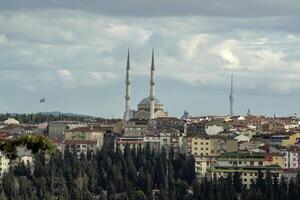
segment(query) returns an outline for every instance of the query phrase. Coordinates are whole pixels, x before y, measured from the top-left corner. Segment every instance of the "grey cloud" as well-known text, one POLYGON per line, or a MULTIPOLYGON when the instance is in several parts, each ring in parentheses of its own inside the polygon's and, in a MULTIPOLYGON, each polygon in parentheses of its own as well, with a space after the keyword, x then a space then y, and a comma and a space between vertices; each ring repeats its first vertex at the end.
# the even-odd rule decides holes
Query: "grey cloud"
POLYGON ((233 0, 229 1, 223 0, 212 0, 208 1, 204 0, 155 0, 151 1, 145 0, 115 0, 111 1, 101 0, 88 0, 84 1, 78 0, 53 0, 49 1, 33 0, 19 1, 21 0, 2 0, 0 3, 0 9, 5 10, 15 10, 60 9, 82 10, 105 15, 120 16, 181 16, 191 15, 208 16, 242 17, 255 17, 278 16, 299 16, 300 6, 300 2, 296 0, 262 0, 264 1, 257 0, 253 1, 241 0, 233 0))
MULTIPOLYGON (((122 117, 124 94, 124 72, 126 61, 126 50, 130 46, 133 77, 132 84, 132 107, 135 108, 140 99, 148 95, 149 90, 148 86, 151 49, 155 47, 156 51, 157 79, 157 96, 166 106, 171 115, 179 116, 185 108, 196 114, 227 114, 229 73, 235 71, 236 82, 235 89, 236 111, 242 113, 250 107, 257 111, 271 113, 276 106, 276 112, 287 115, 300 109, 296 100, 299 96, 300 85, 299 54, 300 34, 296 24, 299 16, 281 17, 283 11, 274 16, 268 12, 261 18, 254 12, 255 18, 244 18, 235 13, 226 18, 218 17, 220 13, 215 14, 211 13, 210 17, 203 16, 205 12, 196 16, 184 16, 184 12, 177 16, 171 12, 173 6, 179 5, 176 0, 170 9, 165 7, 165 1, 159 4, 158 12, 153 12, 149 18, 134 17, 137 13, 115 13, 110 10, 105 14, 103 10, 107 4, 97 12, 87 7, 80 9, 77 1, 72 5, 60 6, 69 1, 54 1, 45 5, 29 0, 28 5, 23 3, 13 4, 0 1, 0 89, 6 95, 0 95, 0 111, 25 112, 52 110, 70 111, 111 117, 111 115, 122 117), (279 100, 283 100, 285 96, 290 104, 287 109, 279 105, 279 100), (38 105, 38 99, 45 96, 49 100, 47 105, 38 105), (268 102, 274 98, 276 103, 268 102), (159 14, 166 9, 166 14, 159 14), (68 79, 62 76, 68 74, 68 79)), ((141 7, 144 16, 150 16, 151 9, 147 12, 141 7)), ((235 8, 228 4, 224 9, 235 8)), ((149 1, 149 7, 156 5, 149 1)), ((98 9, 98 2, 93 6, 98 9)), ((117 4, 113 9, 119 9, 117 4)), ((134 6, 128 2, 127 6, 134 6)), ((292 6, 289 2, 286 6, 292 6)))

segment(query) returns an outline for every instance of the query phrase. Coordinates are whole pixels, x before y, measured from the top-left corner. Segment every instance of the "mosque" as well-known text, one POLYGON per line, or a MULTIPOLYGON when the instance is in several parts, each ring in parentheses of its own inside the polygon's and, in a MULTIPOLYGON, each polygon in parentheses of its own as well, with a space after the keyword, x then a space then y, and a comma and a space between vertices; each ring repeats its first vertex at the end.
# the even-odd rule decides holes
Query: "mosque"
POLYGON ((128 52, 127 58, 126 77, 125 83, 126 85, 125 106, 125 110, 123 119, 126 124, 126 122, 135 121, 144 121, 145 123, 153 119, 163 117, 168 117, 168 113, 164 110, 164 106, 155 96, 155 74, 154 53, 154 48, 152 51, 152 57, 150 73, 150 78, 149 85, 150 87, 149 96, 141 100, 138 105, 137 111, 132 110, 130 107, 130 103, 131 95, 130 93, 131 89, 131 73, 130 60, 129 49, 128 52))

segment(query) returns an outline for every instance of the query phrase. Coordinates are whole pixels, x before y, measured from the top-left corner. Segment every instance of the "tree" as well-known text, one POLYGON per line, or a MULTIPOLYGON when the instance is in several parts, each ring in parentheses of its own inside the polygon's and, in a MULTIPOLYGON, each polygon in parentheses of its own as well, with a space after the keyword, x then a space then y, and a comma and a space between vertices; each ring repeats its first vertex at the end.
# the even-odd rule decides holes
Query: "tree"
POLYGON ((241 173, 237 172, 234 172, 233 177, 233 186, 234 188, 237 193, 241 193, 243 189, 243 186, 241 177, 241 173))
POLYGON ((53 154, 53 153, 57 153, 57 149, 56 147, 49 139, 44 136, 40 135, 26 135, 20 137, 16 139, 6 140, 0 140, 0 151, 2 151, 8 158, 13 159, 17 157, 16 148, 19 146, 23 146, 27 147, 27 149, 32 151, 32 153, 36 153, 41 151, 46 152, 53 154))

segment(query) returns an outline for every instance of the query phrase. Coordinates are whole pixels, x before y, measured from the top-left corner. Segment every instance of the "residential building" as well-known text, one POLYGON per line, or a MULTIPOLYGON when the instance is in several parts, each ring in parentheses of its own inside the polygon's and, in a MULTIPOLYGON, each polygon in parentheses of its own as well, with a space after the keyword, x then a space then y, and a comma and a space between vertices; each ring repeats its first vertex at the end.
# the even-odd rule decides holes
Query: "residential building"
POLYGON ((185 122, 182 120, 175 117, 158 117, 160 118, 155 118, 150 120, 149 123, 149 129, 161 131, 162 130, 177 130, 182 133, 185 133, 185 122))
POLYGON ((299 166, 299 158, 300 150, 297 148, 289 147, 291 148, 286 149, 282 149, 282 153, 284 154, 284 167, 282 168, 287 169, 297 169, 299 166))
POLYGON ((116 138, 114 144, 115 142, 115 148, 117 147, 122 151, 124 151, 126 145, 127 145, 131 148, 136 148, 145 146, 144 145, 144 136, 121 136, 123 137, 118 137, 116 138))
POLYGON ((100 149, 101 148, 100 144, 97 143, 97 141, 85 140, 66 140, 63 142, 64 146, 65 150, 66 150, 72 153, 76 153, 77 157, 80 158, 81 154, 84 154, 86 157, 89 153, 92 157, 92 155, 95 155, 96 151, 100 149))
POLYGON ((191 154, 197 156, 217 156, 224 152, 228 152, 237 151, 238 149, 238 144, 236 140, 228 138, 215 136, 216 137, 204 135, 206 136, 192 137, 191 146, 191 154))
POLYGON ((54 139, 63 139, 65 131, 79 127, 86 127, 87 125, 86 123, 82 123, 74 121, 51 121, 53 122, 49 122, 48 131, 49 138, 54 139))
POLYGON ((203 178, 207 175, 208 170, 214 167, 216 163, 216 157, 204 156, 194 156, 195 162, 195 172, 197 177, 199 178, 203 178))
POLYGON ((288 147, 294 145, 295 145, 300 142, 300 133, 297 133, 287 136, 287 138, 283 140, 282 141, 282 146, 288 147))
POLYGON ((227 128, 229 127, 223 122, 221 121, 210 121, 205 124, 205 131, 207 135, 216 135, 221 132, 222 132, 227 128))
POLYGON ((17 120, 13 118, 9 118, 2 123, 5 125, 13 125, 11 124, 16 125, 20 124, 21 123, 17 120))
POLYGON ((101 148, 103 145, 104 139, 105 129, 100 128, 86 127, 78 127, 73 129, 67 130, 65 131, 64 136, 65 140, 84 140, 97 141, 97 143, 101 148))
POLYGON ((281 153, 266 153, 265 156, 265 166, 272 166, 276 165, 282 167, 280 168, 284 168, 285 164, 285 155, 281 153))
POLYGON ((209 170, 210 175, 212 176, 216 175, 218 178, 222 176, 225 177, 236 172, 241 173, 242 183, 248 187, 255 181, 257 177, 259 172, 265 174, 267 170, 272 174, 279 175, 281 167, 277 166, 265 166, 265 158, 264 153, 239 152, 231 152, 227 153, 224 153, 217 157, 215 167, 209 170))
POLYGON ((135 136, 144 135, 148 130, 148 122, 145 120, 132 119, 128 121, 124 124, 124 135, 127 136, 135 136))
POLYGON ((237 137, 233 138, 239 142, 244 141, 250 141, 250 137, 248 137, 246 136, 241 134, 242 135, 235 136, 237 137))

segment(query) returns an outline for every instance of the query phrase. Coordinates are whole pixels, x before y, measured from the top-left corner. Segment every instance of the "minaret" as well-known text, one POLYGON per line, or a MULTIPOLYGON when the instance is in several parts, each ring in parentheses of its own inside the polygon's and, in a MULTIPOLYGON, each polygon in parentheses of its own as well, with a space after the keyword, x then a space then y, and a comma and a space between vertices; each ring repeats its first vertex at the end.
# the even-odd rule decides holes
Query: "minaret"
POLYGON ((154 48, 152 51, 152 59, 151 68, 150 87, 150 97, 149 95, 150 101, 150 118, 148 119, 152 119, 154 118, 155 100, 155 80, 154 78, 155 74, 154 57, 154 48))
POLYGON ((130 66, 130 57, 129 48, 128 51, 127 59, 126 76, 126 81, 125 79, 126 87, 125 104, 124 121, 129 121, 130 117, 130 85, 131 87, 130 78, 131 71, 130 66))
POLYGON ((231 73, 231 86, 229 98, 230 102, 230 116, 233 116, 233 105, 234 101, 233 94, 233 73, 231 73))

